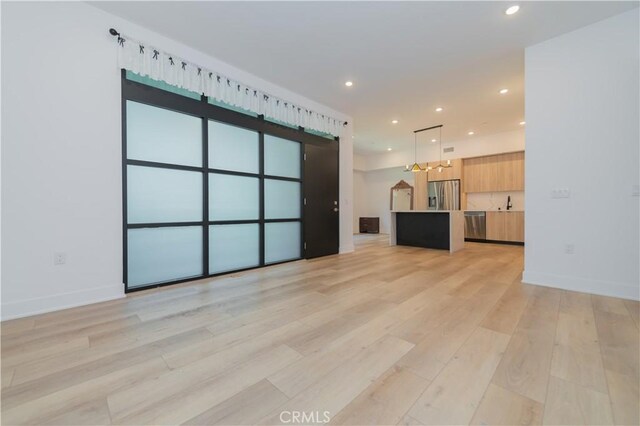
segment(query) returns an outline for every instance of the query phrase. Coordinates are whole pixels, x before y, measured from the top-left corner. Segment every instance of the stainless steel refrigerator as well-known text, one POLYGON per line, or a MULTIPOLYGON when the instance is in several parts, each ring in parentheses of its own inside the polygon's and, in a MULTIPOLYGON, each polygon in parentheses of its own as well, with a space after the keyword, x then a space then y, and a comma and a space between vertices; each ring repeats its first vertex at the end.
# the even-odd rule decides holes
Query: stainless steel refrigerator
POLYGON ((460 210, 460 180, 447 180, 443 181, 428 182, 428 210, 460 210))

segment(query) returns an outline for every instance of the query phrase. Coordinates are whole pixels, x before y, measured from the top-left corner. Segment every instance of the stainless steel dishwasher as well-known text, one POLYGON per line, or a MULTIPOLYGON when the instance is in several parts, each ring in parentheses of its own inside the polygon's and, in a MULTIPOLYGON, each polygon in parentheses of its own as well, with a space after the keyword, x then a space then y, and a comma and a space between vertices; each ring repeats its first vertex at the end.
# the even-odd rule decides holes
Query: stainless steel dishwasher
POLYGON ((465 223, 465 239, 476 240, 486 240, 486 211, 464 211, 465 223))

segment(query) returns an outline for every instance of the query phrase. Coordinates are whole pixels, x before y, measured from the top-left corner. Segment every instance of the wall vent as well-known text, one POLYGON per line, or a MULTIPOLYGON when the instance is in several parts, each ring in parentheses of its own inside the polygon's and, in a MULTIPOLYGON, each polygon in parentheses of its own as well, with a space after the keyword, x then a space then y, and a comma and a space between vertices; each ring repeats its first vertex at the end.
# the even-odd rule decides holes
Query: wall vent
POLYGON ((446 153, 450 153, 454 151, 454 147, 445 147, 444 149, 443 147, 443 152, 446 153))

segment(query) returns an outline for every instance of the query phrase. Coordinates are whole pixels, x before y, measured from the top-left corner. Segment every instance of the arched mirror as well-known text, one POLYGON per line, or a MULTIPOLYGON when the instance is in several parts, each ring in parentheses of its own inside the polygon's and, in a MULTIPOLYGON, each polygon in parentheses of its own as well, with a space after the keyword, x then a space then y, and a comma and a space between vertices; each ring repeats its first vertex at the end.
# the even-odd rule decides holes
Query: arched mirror
POLYGON ((402 211, 413 210, 413 187, 409 184, 403 180, 402 180, 390 189, 390 209, 393 211, 402 211))

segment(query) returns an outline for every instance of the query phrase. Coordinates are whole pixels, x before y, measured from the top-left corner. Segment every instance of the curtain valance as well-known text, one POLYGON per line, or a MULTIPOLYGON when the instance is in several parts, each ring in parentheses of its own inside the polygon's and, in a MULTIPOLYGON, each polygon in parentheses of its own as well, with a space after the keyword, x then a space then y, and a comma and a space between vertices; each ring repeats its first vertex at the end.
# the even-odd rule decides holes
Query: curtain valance
POLYGON ((123 35, 117 35, 118 63, 119 67, 159 81, 198 93, 202 93, 218 101, 237 107, 292 125, 340 136, 343 128, 347 123, 329 116, 308 109, 304 107, 279 98, 214 71, 189 62, 184 59, 123 35))

